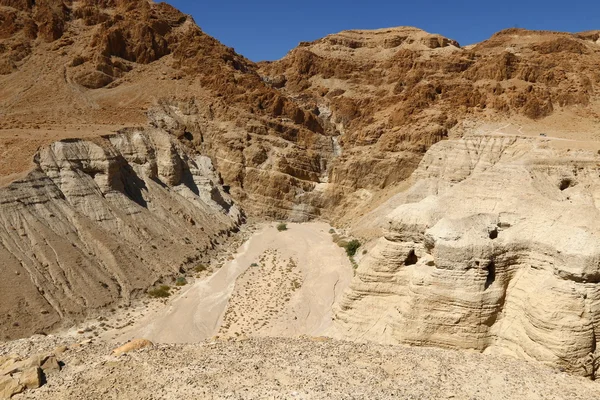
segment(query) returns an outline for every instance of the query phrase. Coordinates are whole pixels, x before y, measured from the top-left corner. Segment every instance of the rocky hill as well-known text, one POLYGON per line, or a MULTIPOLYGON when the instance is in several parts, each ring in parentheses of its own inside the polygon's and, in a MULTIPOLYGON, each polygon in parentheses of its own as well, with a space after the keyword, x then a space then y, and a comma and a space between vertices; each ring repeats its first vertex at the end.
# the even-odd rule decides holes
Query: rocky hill
MULTIPOLYGON (((483 43, 462 49, 457 42, 413 28, 398 28, 369 31, 347 31, 310 43, 302 43, 280 62, 254 64, 201 31, 191 18, 169 6, 142 0, 117 0, 104 2, 47 0, 37 2, 2 0, 0 10, 4 23, 0 38, 0 110, 8 148, 22 148, 28 157, 36 151, 29 141, 34 137, 39 145, 48 144, 68 131, 71 138, 113 132, 119 127, 147 124, 148 109, 154 108, 167 117, 150 118, 190 146, 211 157, 231 193, 251 214, 300 220, 320 216, 341 215, 348 207, 361 206, 383 188, 393 186, 411 176, 427 148, 446 137, 464 133, 466 124, 506 120, 518 114, 535 121, 559 113, 562 121, 597 121, 598 49, 598 32, 571 34, 517 30, 502 31, 483 43)), ((31 166, 8 153, 1 174, 15 174, 31 166)))
POLYGON ((560 114, 563 121, 594 121, 594 131, 598 132, 598 91, 600 76, 595 66, 600 58, 599 33, 595 32, 576 34, 509 29, 498 33, 487 41, 463 48, 455 41, 414 28, 405 27, 368 31, 346 31, 309 43, 302 43, 281 60, 260 65, 260 72, 268 76, 271 84, 300 103, 312 108, 336 127, 343 153, 332 168, 329 181, 351 189, 379 190, 407 178, 430 146, 446 138, 458 136, 472 127, 491 121, 498 122, 521 116, 528 122, 542 120, 556 113, 560 114))
POLYGON ((204 33, 192 19, 166 4, 142 0, 0 0, 0 262, 3 279, 0 283, 1 334, 10 339, 80 319, 96 310, 127 302, 150 287, 190 268, 243 222, 244 216, 302 221, 320 217, 351 228, 364 241, 375 238, 358 256, 359 266, 350 290, 335 308, 335 334, 344 338, 474 349, 539 360, 591 378, 597 373, 598 289, 598 173, 600 142, 599 88, 600 32, 576 34, 508 29, 477 45, 462 47, 456 41, 410 27, 343 32, 300 45, 280 61, 253 63, 204 33))
POLYGON ((71 323, 101 308, 120 303, 127 304, 132 296, 179 272, 196 266, 216 244, 230 234, 243 220, 242 214, 219 184, 219 179, 208 157, 191 154, 165 132, 137 130, 94 140, 68 140, 57 142, 40 151, 35 160, 36 168, 24 178, 16 181, 0 191, 1 214, 0 219, 0 257, 2 264, 0 333, 3 339, 45 331, 61 321, 71 323))
MULTIPOLYGON (((169 129, 170 133, 212 158, 233 196, 258 214, 288 216, 300 202, 295 196, 296 192, 312 189, 326 171, 327 160, 333 156, 332 143, 317 117, 264 83, 254 64, 202 32, 190 18, 164 3, 155 4, 146 0, 109 1, 104 2, 48 0, 35 2, 0 2, 0 11, 4 22, 0 43, 2 62, 0 81, 0 106, 2 129, 11 133, 3 141, 7 149, 21 148, 28 152, 18 158, 9 155, 1 171, 3 175, 14 174, 31 167, 26 160, 36 151, 27 144, 34 137, 42 146, 69 132, 76 137, 111 133, 120 127, 148 124, 148 113, 153 106, 159 111, 152 113, 152 123, 169 129)), ((299 218, 307 218, 300 208, 299 218)))

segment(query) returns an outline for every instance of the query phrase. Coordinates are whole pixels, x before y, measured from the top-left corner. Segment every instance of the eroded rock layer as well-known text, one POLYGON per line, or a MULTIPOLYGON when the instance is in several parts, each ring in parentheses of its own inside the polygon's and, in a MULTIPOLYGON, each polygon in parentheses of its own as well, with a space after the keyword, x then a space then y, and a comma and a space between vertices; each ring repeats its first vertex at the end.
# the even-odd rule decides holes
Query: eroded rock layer
POLYGON ((54 326, 61 320, 72 321, 99 308, 120 302, 127 303, 132 295, 146 289, 163 277, 175 274, 182 268, 189 267, 219 240, 241 222, 242 215, 220 185, 220 180, 208 157, 193 155, 161 130, 133 130, 93 141, 75 140, 61 141, 41 150, 35 160, 37 167, 25 178, 15 182, 0 191, 0 259, 2 263, 3 278, 0 282, 0 333, 4 338, 29 334, 54 326))
MULTIPOLYGON (((597 31, 576 34, 518 29, 505 30, 476 45, 461 47, 456 41, 412 27, 397 27, 374 30, 352 30, 330 35, 312 42, 303 42, 279 61, 259 63, 259 71, 268 83, 324 119, 324 126, 334 126, 341 152, 331 169, 329 180, 347 201, 352 204, 350 193, 377 196, 378 192, 406 179, 415 169, 430 146, 447 138, 455 138, 471 132, 473 128, 492 122, 523 120, 527 124, 560 114, 560 118, 539 125, 570 131, 578 124, 590 134, 597 133, 598 90, 600 79, 596 66, 600 58, 600 49, 597 31)), ((345 214, 346 204, 333 212, 335 216, 345 214)))
POLYGON ((511 354, 560 366, 578 374, 594 376, 598 367, 596 350, 600 323, 600 156, 592 152, 555 150, 539 140, 497 135, 472 135, 459 140, 439 143, 430 150, 413 176, 415 183, 410 189, 397 195, 364 220, 384 228, 385 233, 363 257, 351 287, 337 308, 336 323, 339 335, 353 339, 470 349, 511 354))
POLYGON ((280 61, 255 64, 203 32, 190 17, 168 5, 145 0, 21 0, 0 0, 0 144, 0 176, 22 173, 38 145, 49 145, 55 137, 100 136, 120 127, 145 124, 149 108, 164 108, 178 120, 178 127, 170 132, 211 158, 235 200, 253 215, 300 220, 323 216, 336 219, 376 198, 382 189, 388 189, 408 178, 432 143, 467 132, 470 125, 521 118, 534 122, 560 114, 565 123, 597 120, 600 48, 597 31, 576 34, 510 29, 474 46, 461 47, 456 41, 412 27, 345 31, 299 46, 280 61), (16 157, 10 149, 22 150, 24 158, 16 157))

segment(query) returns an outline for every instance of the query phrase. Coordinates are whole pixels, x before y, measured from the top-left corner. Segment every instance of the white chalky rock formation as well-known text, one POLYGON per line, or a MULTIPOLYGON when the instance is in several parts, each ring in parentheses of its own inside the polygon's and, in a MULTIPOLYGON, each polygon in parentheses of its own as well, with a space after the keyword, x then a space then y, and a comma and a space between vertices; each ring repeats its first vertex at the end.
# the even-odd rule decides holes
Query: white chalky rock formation
POLYGON ((539 360, 581 375, 593 376, 598 368, 595 355, 600 327, 600 158, 596 153, 559 151, 538 140, 495 135, 477 135, 454 141, 444 141, 432 147, 413 176, 415 184, 408 190, 397 195, 365 219, 384 227, 386 232, 363 257, 350 289, 335 309, 336 335, 352 339, 469 349, 539 360))
POLYGON ((41 150, 36 157, 36 168, 25 178, 0 189, 0 254, 2 277, 0 281, 0 335, 29 334, 52 327, 62 320, 71 320, 99 308, 118 302, 128 302, 131 295, 144 290, 165 275, 173 275, 182 268, 191 267, 204 250, 213 247, 214 241, 237 227, 242 217, 240 212, 220 186, 219 178, 208 158, 192 154, 160 130, 131 130, 103 139, 61 141, 41 150))

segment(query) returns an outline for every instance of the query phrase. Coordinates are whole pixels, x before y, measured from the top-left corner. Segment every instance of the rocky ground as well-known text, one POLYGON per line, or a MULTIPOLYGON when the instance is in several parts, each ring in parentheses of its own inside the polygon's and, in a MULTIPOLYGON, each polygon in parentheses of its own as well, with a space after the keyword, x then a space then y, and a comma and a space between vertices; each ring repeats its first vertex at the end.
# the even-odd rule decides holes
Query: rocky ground
POLYGON ((5 343, 0 350, 3 389, 21 390, 43 381, 44 365, 59 344, 68 343, 64 369, 34 396, 65 398, 296 397, 533 398, 596 398, 594 384, 536 365, 468 353, 292 339, 270 339, 177 346, 162 345, 118 358, 109 355, 112 344, 149 335, 157 342, 198 342, 216 335, 318 336, 326 331, 340 338, 505 352, 593 378, 600 369, 599 223, 600 195, 599 32, 567 33, 508 29, 481 43, 463 48, 453 40, 408 27, 338 33, 298 47, 277 63, 254 63, 202 32, 192 19, 164 3, 141 0, 0 0, 0 219, 0 338, 8 340, 75 324, 65 335, 5 343), (340 266, 352 274, 347 256, 332 243, 326 228, 317 232, 269 232, 273 240, 240 255, 231 250, 212 257, 244 221, 244 216, 300 222, 321 217, 350 229, 363 239, 379 238, 362 248, 351 290, 338 302, 351 277, 334 269, 340 266), (170 285, 171 301, 145 298, 148 288, 170 285), (188 283, 176 288, 175 280, 185 276, 188 283))
MULTIPOLYGON (((59 358, 64 365, 61 371, 51 376, 44 387, 17 395, 13 399, 224 399, 462 399, 468 400, 535 399, 592 399, 600 396, 600 386, 595 382, 573 376, 540 364, 478 354, 429 348, 361 344, 318 338, 269 338, 207 342, 185 345, 157 345, 117 356, 112 355, 113 345, 102 342, 78 344, 66 343, 70 346, 59 358)), ((2 346, 2 353, 24 354, 33 351, 51 350, 65 343, 57 337, 35 337, 2 346)))

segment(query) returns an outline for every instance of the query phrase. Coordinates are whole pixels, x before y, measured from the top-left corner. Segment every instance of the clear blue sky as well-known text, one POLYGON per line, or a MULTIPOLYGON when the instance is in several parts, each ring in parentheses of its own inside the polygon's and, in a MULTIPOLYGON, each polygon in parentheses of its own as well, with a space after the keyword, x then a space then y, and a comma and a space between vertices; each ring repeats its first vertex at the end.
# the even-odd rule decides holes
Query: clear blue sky
POLYGON ((312 41, 331 33, 349 29, 371 29, 398 26, 413 26, 457 40, 462 45, 471 44, 484 40, 499 30, 516 26, 529 29, 539 29, 575 32, 600 28, 600 2, 584 0, 572 1, 541 0, 469 1, 416 0, 410 1, 378 0, 365 1, 357 0, 325 0, 281 1, 222 0, 218 1, 186 0, 166 0, 171 4, 182 11, 193 16, 196 22, 204 31, 253 61, 280 59, 301 41, 312 41))

